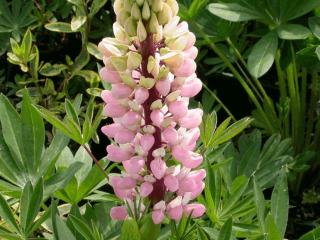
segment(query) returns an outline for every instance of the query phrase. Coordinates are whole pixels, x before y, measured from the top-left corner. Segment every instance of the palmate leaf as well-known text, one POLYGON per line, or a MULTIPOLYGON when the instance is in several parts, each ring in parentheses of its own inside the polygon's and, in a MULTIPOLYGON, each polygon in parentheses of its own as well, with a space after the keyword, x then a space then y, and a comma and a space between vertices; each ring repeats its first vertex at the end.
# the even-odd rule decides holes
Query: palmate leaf
POLYGON ((34 9, 34 5, 32 0, 23 1, 17 0, 13 0, 10 5, 7 1, 0 1, 0 32, 12 32, 15 38, 19 40, 21 34, 26 27, 30 26, 36 21, 36 17, 31 13, 34 9))

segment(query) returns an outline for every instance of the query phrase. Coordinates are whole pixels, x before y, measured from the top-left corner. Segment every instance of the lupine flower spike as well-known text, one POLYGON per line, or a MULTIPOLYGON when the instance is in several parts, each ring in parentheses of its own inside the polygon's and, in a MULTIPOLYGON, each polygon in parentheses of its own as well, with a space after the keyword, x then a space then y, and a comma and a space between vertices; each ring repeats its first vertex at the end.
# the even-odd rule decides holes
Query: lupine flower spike
MULTIPOLYGON (((125 220, 136 202, 144 203, 149 199, 153 222, 157 224, 161 223, 166 216, 178 222, 184 214, 195 218, 204 215, 205 207, 198 203, 191 203, 204 189, 204 180, 206 173, 204 169, 198 169, 203 160, 202 156, 195 151, 196 142, 200 135, 199 126, 201 122, 203 113, 201 109, 188 109, 189 99, 199 93, 202 87, 201 81, 197 78, 195 61, 198 51, 194 45, 196 40, 195 35, 188 30, 188 24, 180 21, 178 15, 178 4, 176 0, 115 0, 114 7, 117 21, 113 25, 114 38, 106 38, 101 41, 98 47, 103 54, 104 67, 100 71, 101 78, 112 85, 112 89, 103 91, 101 97, 105 103, 104 114, 109 117, 113 118, 113 123, 102 128, 103 133, 114 140, 112 144, 107 147, 107 157, 110 161, 122 163, 125 171, 120 174, 114 174, 109 177, 109 182, 115 193, 126 205, 115 207, 111 210, 111 217, 116 220, 125 220)), ((139 209, 141 215, 147 210, 142 203, 139 209)))

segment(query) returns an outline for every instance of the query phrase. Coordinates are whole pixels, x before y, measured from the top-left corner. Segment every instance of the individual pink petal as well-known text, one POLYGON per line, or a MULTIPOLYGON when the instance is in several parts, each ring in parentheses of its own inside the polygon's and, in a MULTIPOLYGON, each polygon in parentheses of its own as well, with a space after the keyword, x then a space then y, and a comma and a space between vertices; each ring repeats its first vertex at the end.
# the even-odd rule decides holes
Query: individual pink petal
POLYGON ((177 191, 179 187, 179 183, 178 179, 174 176, 170 175, 167 175, 164 180, 164 183, 166 187, 167 187, 169 191, 173 192, 177 191))
POLYGON ((112 102, 107 104, 106 105, 104 108, 104 114, 112 118, 118 118, 123 116, 128 110, 127 108, 116 102, 112 102))
POLYGON ((197 168, 202 163, 203 159, 202 155, 200 155, 200 154, 189 151, 189 157, 187 158, 182 159, 181 162, 186 168, 197 168))
POLYGON ((144 152, 148 152, 153 146, 155 142, 155 139, 153 135, 149 134, 146 134, 142 136, 141 135, 140 144, 144 152))
POLYGON ((131 111, 128 112, 122 117, 121 122, 124 127, 126 127, 134 125, 139 124, 139 123, 141 120, 141 114, 140 116, 137 112, 131 111))
POLYGON ((179 191, 181 191, 183 193, 196 191, 198 186, 197 182, 196 182, 192 179, 187 178, 183 179, 183 180, 179 182, 179 191))
POLYGON ((197 182, 199 182, 203 180, 206 176, 206 171, 203 169, 198 169, 200 170, 193 171, 188 174, 188 178, 192 179, 197 182))
POLYGON ((128 215, 127 210, 125 206, 117 206, 119 207, 115 207, 111 208, 110 213, 111 218, 114 220, 122 221, 126 219, 128 215))
POLYGON ((188 111, 187 115, 179 120, 179 123, 181 127, 189 129, 196 128, 201 124, 203 113, 202 109, 198 108, 196 109, 192 109, 188 111))
POLYGON ((200 129, 198 128, 193 128, 195 129, 190 129, 187 133, 187 138, 185 142, 184 140, 184 144, 187 146, 192 145, 199 139, 200 135, 200 129))
POLYGON ((102 127, 101 130, 105 135, 111 138, 114 138, 116 133, 118 132, 121 127, 121 125, 116 123, 112 123, 114 124, 110 124, 102 127))
POLYGON ((144 182, 140 187, 140 194, 142 197, 146 197, 151 194, 151 193, 153 190, 153 186, 152 184, 148 182, 144 182))
POLYGON ((195 78, 191 78, 182 85, 180 89, 181 93, 180 92, 181 96, 186 97, 190 97, 190 98, 195 96, 201 91, 202 87, 202 83, 200 79, 196 77, 195 78))
POLYGON ((150 166, 152 172, 154 176, 158 179, 160 179, 164 177, 165 173, 167 167, 165 163, 161 158, 157 158, 157 159, 152 160, 150 166))
POLYGON ((172 152, 173 157, 180 162, 182 162, 184 159, 189 158, 190 158, 189 151, 185 150, 182 146, 176 145, 178 146, 173 147, 172 152))
POLYGON ((167 209, 167 211, 168 217, 176 221, 179 221, 181 219, 183 214, 183 209, 181 204, 180 206, 174 207, 176 208, 171 208, 167 209))
POLYGON ((158 110, 153 110, 150 117, 151 117, 151 119, 155 126, 161 126, 162 123, 164 119, 164 115, 162 111, 157 109, 158 110))
POLYGON ((159 224, 163 221, 164 217, 164 212, 160 210, 155 210, 157 211, 153 211, 152 214, 152 219, 154 223, 155 224, 159 224))
POLYGON ((142 104, 148 99, 149 95, 149 91, 145 88, 139 87, 141 88, 136 89, 135 94, 135 100, 136 100, 138 104, 142 104))
POLYGON ((120 128, 115 134, 115 141, 120 144, 131 143, 135 137, 136 134, 133 132, 129 130, 124 128, 120 128))
POLYGON ((198 51, 197 47, 193 46, 188 49, 184 51, 184 56, 185 58, 189 58, 195 60, 198 55, 198 51))
POLYGON ((194 204, 189 204, 185 206, 184 207, 184 211, 185 215, 189 216, 191 214, 192 219, 193 218, 197 218, 200 217, 205 213, 206 209, 204 205, 203 204, 193 203, 194 204))
POLYGON ((100 73, 101 79, 107 82, 112 84, 121 83, 122 81, 122 80, 118 72, 113 70, 110 70, 105 67, 103 67, 102 69, 101 67, 100 73))
POLYGON ((166 142, 170 145, 176 145, 178 143, 178 139, 179 140, 177 131, 172 127, 169 127, 165 129, 162 134, 163 134, 163 137, 166 142))
POLYGON ((187 104, 183 101, 174 101, 169 104, 169 110, 173 115, 175 118, 179 119, 183 117, 187 114, 188 110, 187 104))
POLYGON ((192 47, 192 45, 193 47, 196 41, 196 37, 192 32, 188 32, 187 36, 188 40, 187 45, 185 49, 188 49, 192 47))
POLYGON ((198 182, 198 184, 196 190, 195 189, 192 193, 191 191, 191 200, 195 199, 196 198, 201 194, 205 187, 205 183, 201 182, 198 182))
POLYGON ((134 189, 124 189, 114 188, 114 192, 117 197, 124 200, 133 199, 135 197, 136 193, 134 189))
POLYGON ((122 84, 113 84, 111 91, 113 97, 119 99, 128 98, 131 94, 133 91, 134 90, 127 85, 120 83, 122 84))
POLYGON ((104 102, 107 103, 116 102, 116 101, 113 97, 110 90, 103 90, 101 93, 101 97, 104 102))
POLYGON ((145 164, 145 160, 141 157, 135 156, 137 157, 132 157, 131 159, 122 162, 124 167, 126 171, 127 172, 131 174, 138 174, 143 168, 145 164))
POLYGON ((185 59, 182 65, 178 68, 173 70, 174 75, 178 77, 188 77, 195 73, 196 69, 196 64, 194 60, 189 58, 188 58, 186 59, 185 59))
POLYGON ((107 159, 109 159, 111 161, 116 162, 120 162, 125 161, 131 158, 131 154, 120 147, 116 146, 111 144, 107 146, 107 154, 108 152, 107 159))
POLYGON ((156 88, 159 93, 163 96, 167 96, 169 94, 171 87, 171 82, 168 76, 166 79, 158 81, 156 84, 156 88))
POLYGON ((130 177, 125 177, 121 178, 116 186, 116 188, 123 189, 131 189, 135 187, 136 185, 136 180, 130 177))

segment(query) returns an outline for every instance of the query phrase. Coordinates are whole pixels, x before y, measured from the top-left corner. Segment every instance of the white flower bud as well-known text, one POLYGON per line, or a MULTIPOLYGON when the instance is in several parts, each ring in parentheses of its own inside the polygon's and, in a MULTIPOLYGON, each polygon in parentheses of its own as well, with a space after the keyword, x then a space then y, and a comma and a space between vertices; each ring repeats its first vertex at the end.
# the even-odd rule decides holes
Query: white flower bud
POLYGON ((149 20, 151 14, 150 12, 150 8, 147 2, 148 1, 144 1, 144 3, 142 11, 142 18, 145 20, 149 20))
POLYGON ((136 52, 131 51, 128 53, 127 68, 131 70, 137 69, 140 65, 142 60, 142 56, 140 54, 136 52))
POLYGON ((147 37, 147 33, 144 25, 141 20, 138 23, 137 31, 137 35, 140 42, 143 42, 147 37))
POLYGON ((155 101, 151 104, 150 109, 152 110, 161 109, 163 107, 162 103, 163 102, 159 99, 155 101))
POLYGON ((151 89, 155 84, 155 79, 153 78, 146 78, 142 76, 141 77, 139 83, 139 85, 147 89, 151 89))

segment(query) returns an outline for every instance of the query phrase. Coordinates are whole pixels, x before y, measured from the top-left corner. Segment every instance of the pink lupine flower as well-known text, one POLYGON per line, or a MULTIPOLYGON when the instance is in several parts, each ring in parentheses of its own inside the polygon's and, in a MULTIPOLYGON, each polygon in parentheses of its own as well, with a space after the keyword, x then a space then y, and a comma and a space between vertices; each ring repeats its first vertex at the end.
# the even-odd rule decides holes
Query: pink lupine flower
POLYGON ((124 220, 126 219, 128 215, 127 210, 125 206, 121 206, 117 207, 113 207, 110 212, 111 218, 115 220, 124 220))
MULTIPOLYGON (((114 118, 112 123, 101 128, 102 132, 114 141, 107 148, 107 157, 110 161, 122 163, 124 170, 119 174, 109 176, 109 183, 113 188, 116 196, 123 200, 127 206, 112 207, 111 216, 114 220, 125 220, 129 215, 126 207, 134 209, 136 203, 150 201, 153 223, 159 224, 167 217, 176 221, 180 220, 183 215, 190 215, 194 217, 201 217, 205 212, 205 207, 201 204, 190 202, 200 195, 204 188, 205 170, 199 169, 204 158, 196 151, 196 144, 200 134, 199 126, 201 122, 203 113, 201 109, 188 109, 190 98, 195 96, 201 91, 202 83, 195 73, 197 67, 195 61, 199 50, 194 46, 196 39, 195 35, 189 31, 187 22, 181 22, 177 15, 178 9, 178 4, 176 0, 147 1, 148 11, 143 10, 143 6, 136 1, 115 0, 114 5, 117 21, 113 26, 114 38, 106 38, 102 40, 98 47, 103 55, 104 66, 100 71, 101 79, 111 84, 111 90, 102 90, 101 97, 105 103, 104 113, 107 117, 114 118)), ((140 214, 144 214, 145 209, 142 203, 140 214)))

